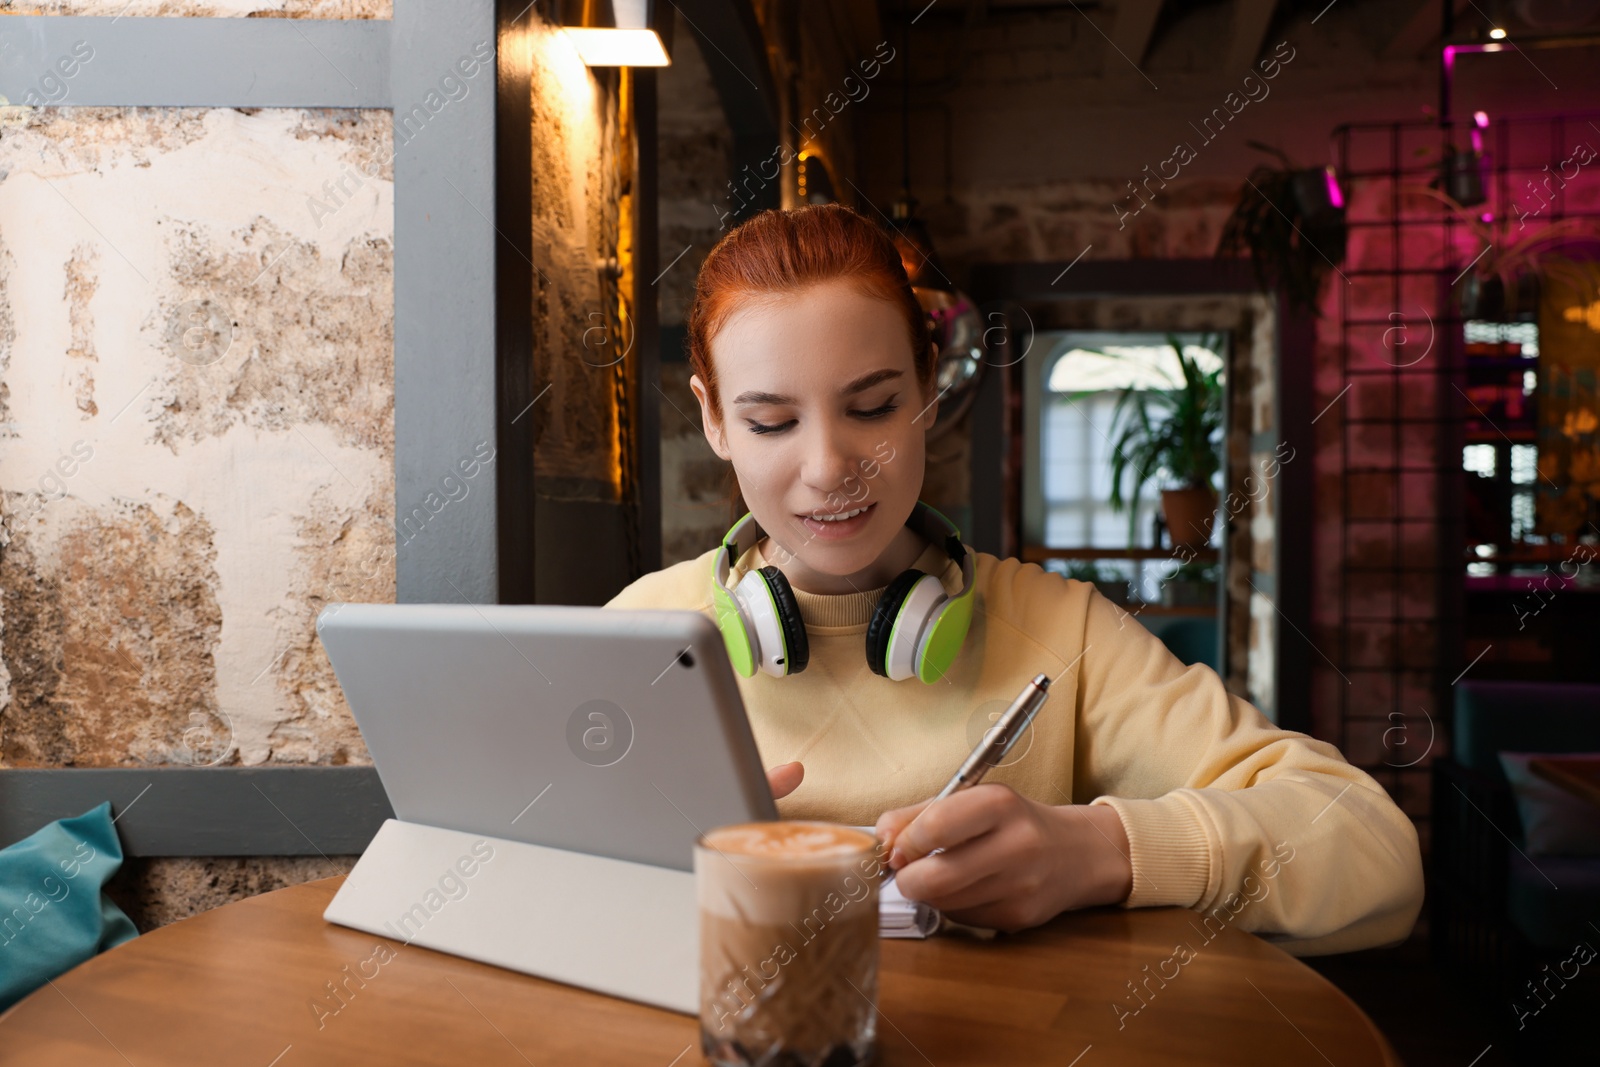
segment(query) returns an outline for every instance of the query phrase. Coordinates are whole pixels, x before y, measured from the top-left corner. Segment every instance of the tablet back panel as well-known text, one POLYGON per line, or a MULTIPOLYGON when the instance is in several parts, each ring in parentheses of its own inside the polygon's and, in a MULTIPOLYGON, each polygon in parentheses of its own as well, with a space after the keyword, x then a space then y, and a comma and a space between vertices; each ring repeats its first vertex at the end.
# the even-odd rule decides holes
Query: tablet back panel
POLYGON ((721 636, 707 616, 695 611, 625 610, 578 606, 340 604, 325 609, 318 621, 319 633, 397 817, 401 820, 689 871, 695 834, 733 822, 778 818, 721 636))

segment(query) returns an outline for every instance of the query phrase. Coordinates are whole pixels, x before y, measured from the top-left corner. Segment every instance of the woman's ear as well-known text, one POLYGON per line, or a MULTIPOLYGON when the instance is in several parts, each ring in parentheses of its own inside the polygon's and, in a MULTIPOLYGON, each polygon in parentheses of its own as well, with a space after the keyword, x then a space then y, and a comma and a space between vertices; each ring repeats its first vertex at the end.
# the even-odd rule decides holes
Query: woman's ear
POLYGON ((731 461, 731 455, 727 448, 726 437, 721 420, 713 410, 704 384, 697 375, 691 375, 689 385, 700 405, 702 420, 702 428, 708 442, 715 453, 725 461, 731 461))

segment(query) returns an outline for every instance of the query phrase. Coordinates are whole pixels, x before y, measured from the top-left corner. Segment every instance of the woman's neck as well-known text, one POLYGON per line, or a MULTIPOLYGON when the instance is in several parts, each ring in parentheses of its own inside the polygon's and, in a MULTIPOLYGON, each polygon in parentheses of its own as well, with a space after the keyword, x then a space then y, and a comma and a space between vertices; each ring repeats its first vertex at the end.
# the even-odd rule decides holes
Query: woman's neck
MULTIPOLYGON (((915 563, 927 549, 928 541, 912 528, 905 525, 871 566, 852 574, 836 575, 813 571, 797 556, 780 568, 794 590, 819 595, 845 595, 882 588, 915 563)), ((760 543, 762 557, 770 561, 774 545, 769 537, 763 537, 760 543)))

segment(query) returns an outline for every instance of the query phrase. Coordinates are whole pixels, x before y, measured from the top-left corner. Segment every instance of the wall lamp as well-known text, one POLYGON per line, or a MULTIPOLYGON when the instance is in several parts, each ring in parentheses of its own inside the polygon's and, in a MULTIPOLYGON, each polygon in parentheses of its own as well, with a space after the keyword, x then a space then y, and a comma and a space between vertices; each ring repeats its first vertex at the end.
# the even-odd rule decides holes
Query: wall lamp
POLYGON ((670 20, 670 13, 659 12, 657 0, 576 0, 563 5, 563 26, 583 62, 590 67, 660 67, 670 65, 669 42, 663 40, 657 26, 670 20))

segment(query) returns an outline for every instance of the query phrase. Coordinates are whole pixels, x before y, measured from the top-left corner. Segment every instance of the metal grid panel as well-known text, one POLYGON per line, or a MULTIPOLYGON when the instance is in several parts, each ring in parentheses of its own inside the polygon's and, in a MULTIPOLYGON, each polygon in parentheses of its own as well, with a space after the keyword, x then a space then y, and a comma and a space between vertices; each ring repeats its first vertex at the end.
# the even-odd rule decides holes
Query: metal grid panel
MULTIPOLYGON (((1350 250, 1338 291, 1337 347, 1340 382, 1361 392, 1341 421, 1337 668, 1350 682, 1339 687, 1337 744, 1345 752, 1373 753, 1370 731, 1428 716, 1441 739, 1447 737, 1454 686, 1469 665, 1463 645, 1465 527, 1461 470, 1466 422, 1475 413, 1466 393, 1461 283, 1473 266, 1472 237, 1465 225, 1443 209, 1427 210, 1408 198, 1405 186, 1434 182, 1448 146, 1469 144, 1475 122, 1352 124, 1334 132, 1338 172, 1347 189, 1350 250), (1374 350, 1388 346, 1396 329, 1427 332, 1434 345, 1419 362, 1388 347, 1388 359, 1374 350), (1431 458, 1407 453, 1413 445, 1431 439, 1431 458)), ((1571 157, 1575 143, 1600 144, 1600 114, 1574 114, 1494 120, 1483 133, 1486 210, 1499 219, 1520 204, 1541 203, 1540 224, 1600 216, 1600 203, 1576 203, 1562 186, 1548 204, 1534 198, 1527 185, 1571 157)), ((1411 769, 1411 753, 1401 749, 1373 759, 1351 756, 1409 810, 1426 805, 1426 761, 1411 769)), ((1432 746, 1432 756, 1447 754, 1443 744, 1432 746)))

